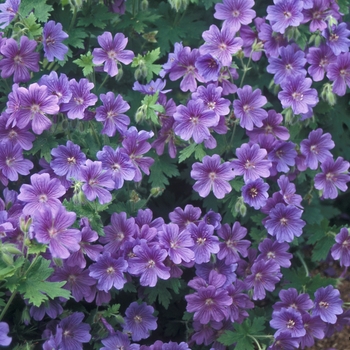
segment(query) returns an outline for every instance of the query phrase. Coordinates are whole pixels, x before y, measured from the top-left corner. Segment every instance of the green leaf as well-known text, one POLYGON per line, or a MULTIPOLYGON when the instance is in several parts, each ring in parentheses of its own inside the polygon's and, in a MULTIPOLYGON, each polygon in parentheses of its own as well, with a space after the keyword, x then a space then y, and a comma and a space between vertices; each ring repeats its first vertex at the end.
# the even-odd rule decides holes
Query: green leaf
POLYGON ((114 316, 119 314, 120 304, 112 304, 114 305, 110 305, 107 310, 104 311, 103 314, 104 317, 109 317, 114 316))
POLYGON ((321 221, 323 218, 323 217, 319 208, 317 207, 309 206, 305 206, 303 214, 303 218, 307 223, 311 225, 321 222, 321 221))
POLYGON ((138 56, 134 58, 131 66, 134 67, 145 66, 147 73, 146 79, 148 83, 151 79, 152 81, 153 73, 157 76, 161 69, 161 65, 159 64, 154 64, 155 61, 159 59, 160 55, 160 48, 157 48, 157 49, 150 51, 145 55, 143 56, 139 54, 138 56))
POLYGON ((79 67, 83 68, 83 73, 85 77, 92 73, 93 73, 94 64, 92 63, 93 57, 90 51, 85 55, 81 54, 79 59, 74 60, 73 63, 77 64, 79 67))
POLYGON ((32 39, 33 38, 42 34, 42 29, 41 25, 36 22, 37 19, 33 13, 30 13, 30 15, 22 20, 23 23, 27 29, 28 33, 28 37, 32 39))
POLYGON ((191 144, 179 152, 179 163, 183 162, 185 160, 191 156, 194 152, 197 144, 193 143, 191 144))
POLYGON ((338 0, 337 2, 340 8, 340 12, 344 14, 345 15, 349 13, 349 0, 338 0))
POLYGON ((140 34, 144 33, 146 26, 147 28, 147 23, 151 23, 152 24, 157 23, 157 20, 161 17, 159 14, 153 13, 150 11, 142 11, 134 15, 132 13, 126 12, 123 16, 123 17, 122 21, 118 23, 118 30, 130 28, 134 31, 140 34))
POLYGON ((24 295, 24 298, 29 300, 29 302, 38 307, 46 300, 50 298, 53 299, 57 297, 62 297, 68 299, 70 298, 70 292, 62 288, 66 283, 66 281, 60 282, 49 282, 45 280, 50 277, 53 271, 53 268, 49 267, 51 262, 48 260, 46 260, 40 256, 33 264, 26 275, 21 281, 18 287, 18 291, 24 295))
POLYGON ((46 5, 46 0, 39 0, 41 1, 33 0, 22 0, 20 5, 19 12, 22 16, 23 17, 25 17, 29 15, 29 13, 34 12, 35 16, 40 22, 44 23, 48 21, 50 14, 50 13, 53 9, 54 8, 50 5, 46 5))
POLYGON ((4 280, 14 275, 18 269, 20 269, 23 265, 25 261, 25 260, 22 256, 14 261, 13 265, 7 265, 4 261, 0 261, 0 280, 4 280))
POLYGON ((145 292, 147 296, 147 300, 151 305, 158 299, 159 303, 164 306, 165 309, 168 309, 170 302, 172 298, 170 291, 174 291, 178 295, 181 285, 179 279, 171 278, 167 280, 158 280, 156 287, 146 287, 145 292))
POLYGON ((116 15, 115 14, 108 11, 108 6, 105 6, 101 4, 94 4, 93 6, 89 6, 89 5, 84 6, 82 11, 82 15, 83 16, 78 19, 78 26, 89 27, 87 26, 91 25, 97 28, 104 29, 106 26, 108 21, 116 17, 116 15))
POLYGON ((58 143, 55 135, 48 132, 49 131, 44 131, 41 135, 37 136, 37 137, 33 144, 33 148, 27 153, 34 155, 40 152, 40 157, 44 157, 47 162, 51 162, 51 151, 52 149, 57 147, 58 143))
POLYGON ((75 48, 85 49, 84 40, 88 35, 84 28, 76 27, 69 33, 69 36, 66 40, 65 42, 69 45, 75 48))
POLYGON ((44 253, 47 249, 47 245, 38 243, 36 241, 32 240, 29 246, 27 246, 28 252, 28 254, 35 254, 44 253))
POLYGON ((148 182, 151 183, 152 187, 158 187, 163 188, 167 185, 169 185, 169 181, 168 178, 175 177, 180 175, 176 164, 176 160, 172 159, 165 155, 160 156, 154 156, 155 161, 153 165, 151 166, 150 170, 150 174, 148 182))

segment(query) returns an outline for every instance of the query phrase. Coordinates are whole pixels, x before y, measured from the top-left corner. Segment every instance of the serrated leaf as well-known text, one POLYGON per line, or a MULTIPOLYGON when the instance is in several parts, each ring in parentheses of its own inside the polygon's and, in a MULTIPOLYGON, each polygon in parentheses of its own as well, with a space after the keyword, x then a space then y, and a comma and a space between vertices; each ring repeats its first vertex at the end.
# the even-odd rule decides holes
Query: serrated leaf
POLYGON ((22 256, 21 258, 16 259, 12 266, 8 266, 5 262, 1 261, 0 262, 0 280, 3 280, 10 277, 14 275, 19 268, 24 264, 25 260, 22 256))
POLYGON ((110 305, 107 310, 104 311, 103 314, 104 317, 109 317, 119 314, 120 304, 112 304, 114 305, 110 305))
POLYGON ((147 295, 147 299, 150 304, 154 303, 157 299, 160 304, 164 306, 165 309, 168 309, 170 302, 172 298, 170 291, 171 290, 178 294, 181 284, 179 280, 178 279, 170 278, 172 279, 164 280, 158 280, 157 285, 154 287, 147 287, 145 290, 145 294, 147 295))
POLYGON ((329 253, 331 248, 335 243, 334 237, 330 236, 327 236, 317 242, 314 248, 313 248, 311 260, 314 262, 324 260, 326 259, 329 253))
POLYGON ((155 156, 154 158, 155 162, 150 169, 149 183, 151 183, 152 187, 158 187, 163 188, 167 185, 169 185, 169 181, 168 178, 179 176, 180 174, 177 167, 175 163, 176 161, 172 159, 167 156, 163 155, 164 156, 155 156))
POLYGON ((66 45, 67 44, 75 48, 85 49, 84 41, 84 37, 85 39, 88 35, 84 28, 76 27, 70 33, 69 31, 69 36, 66 40, 65 38, 66 45))
POLYGON ((203 158, 206 154, 206 152, 205 152, 202 144, 200 144, 196 145, 196 146, 194 155, 196 160, 202 161, 203 158))
POLYGON ((131 28, 135 31, 140 34, 144 33, 146 26, 147 28, 147 23, 151 23, 152 24, 156 23, 159 18, 161 17, 159 14, 153 13, 149 11, 141 11, 134 15, 131 13, 127 12, 123 15, 123 19, 122 21, 118 23, 118 29, 126 29, 130 27, 131 28))
POLYGON ((28 253, 29 254, 35 254, 44 253, 47 249, 47 245, 38 243, 35 241, 31 241, 30 245, 28 247, 27 245, 28 253))
POLYGON ((179 163, 183 162, 185 160, 191 156, 194 152, 196 147, 196 144, 193 143, 191 144, 179 152, 179 163))
POLYGON ((32 39, 33 38, 42 34, 42 29, 41 25, 36 22, 37 19, 33 13, 30 13, 28 17, 24 18, 23 19, 22 21, 25 26, 27 29, 27 36, 32 39))
POLYGON ((50 14, 50 13, 53 9, 54 8, 50 5, 46 5, 46 0, 35 1, 37 0, 22 0, 20 5, 19 12, 22 16, 22 17, 26 17, 27 16, 32 12, 34 12, 35 16, 39 21, 44 23, 48 21, 50 14))
POLYGON ((80 59, 77 59, 72 62, 76 64, 80 67, 83 68, 83 73, 85 77, 92 73, 93 73, 94 64, 92 63, 93 57, 90 51, 88 53, 84 55, 82 54, 80 55, 80 59))
POLYGON ((38 307, 46 300, 51 299, 58 297, 62 297, 68 299, 70 298, 70 292, 62 288, 66 283, 65 281, 61 282, 49 282, 45 280, 52 275, 53 269, 49 267, 51 262, 45 259, 40 256, 37 260, 31 267, 26 275, 24 279, 22 279, 18 287, 18 291, 24 295, 24 298, 29 300, 29 302, 38 307))
POLYGON ((101 4, 94 4, 93 6, 89 6, 86 2, 85 4, 87 5, 83 7, 82 14, 82 18, 81 16, 78 20, 78 25, 80 26, 87 27, 91 25, 97 28, 103 29, 107 26, 107 22, 112 19, 116 17, 116 15, 115 14, 108 11, 108 7, 101 4))
POLYGON ((303 215, 303 219, 310 225, 318 223, 323 219, 323 217, 319 208, 317 207, 310 206, 306 206, 304 209, 303 215))
POLYGON ((57 147, 58 143, 55 136, 47 131, 44 131, 41 135, 37 136, 36 140, 34 141, 32 149, 28 153, 34 155, 40 152, 40 157, 44 157, 47 162, 51 162, 51 151, 52 149, 57 147))

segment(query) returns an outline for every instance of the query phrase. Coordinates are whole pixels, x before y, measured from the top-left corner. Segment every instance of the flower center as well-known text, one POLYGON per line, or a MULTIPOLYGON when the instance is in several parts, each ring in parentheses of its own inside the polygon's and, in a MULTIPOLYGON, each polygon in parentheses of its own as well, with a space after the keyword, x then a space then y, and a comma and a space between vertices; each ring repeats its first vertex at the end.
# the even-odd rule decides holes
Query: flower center
POLYGON ((199 118, 196 116, 192 116, 194 117, 190 117, 190 122, 195 125, 197 125, 199 122, 199 118))
POLYGON ((113 111, 108 111, 107 114, 107 118, 111 119, 112 118, 116 116, 116 113, 113 111))
POLYGON ((121 167, 120 164, 116 163, 114 163, 111 167, 113 171, 117 172, 118 171, 119 171, 121 167))
POLYGON ((142 321, 142 317, 138 315, 137 314, 134 318, 134 321, 137 323, 141 323, 142 321))
POLYGON ((329 38, 329 41, 334 41, 332 42, 338 41, 339 37, 337 34, 333 33, 332 33, 329 38))
POLYGON ((12 139, 16 137, 17 137, 18 133, 13 130, 11 130, 8 135, 9 138, 12 139))
POLYGON ((227 49, 227 45, 224 43, 220 43, 218 47, 221 51, 223 51, 227 49))
POLYGON ((280 221, 281 225, 286 226, 288 222, 288 219, 286 218, 281 218, 280 221))
POLYGON ((115 59, 116 57, 116 52, 113 50, 111 50, 107 52, 108 58, 111 59, 115 59))
POLYGON ((268 259, 275 259, 276 257, 274 252, 268 252, 267 255, 268 259))
POLYGON ((11 166, 12 166, 15 160, 15 158, 6 157, 6 165, 10 167, 11 166))
POLYGON ((123 232, 118 232, 116 236, 116 240, 121 241, 125 238, 123 237, 125 237, 123 232))
POLYGON ((333 181, 334 175, 333 173, 327 173, 326 176, 326 180, 329 181, 333 181))
POLYGON ((82 105, 84 103, 84 99, 80 97, 75 97, 74 100, 75 101, 77 105, 82 105))
POLYGON ((68 164, 71 165, 72 165, 76 164, 76 160, 75 157, 68 157, 67 160, 68 164))
POLYGON ((314 153, 314 154, 318 154, 319 152, 317 145, 313 145, 310 147, 310 151, 314 153))
POLYGON ((294 328, 295 325, 295 321, 293 320, 289 320, 286 325, 288 329, 294 328))
POLYGON ((114 273, 115 271, 113 267, 108 267, 106 270, 107 274, 109 274, 109 275, 114 273))
POLYGON ((198 245, 202 245, 206 242, 206 238, 197 238, 197 241, 196 241, 198 245))
POLYGON ((254 162, 253 164, 250 160, 246 160, 244 167, 246 169, 254 169, 255 167, 254 162))
POLYGON ((288 19, 292 17, 292 15, 290 11, 284 11, 283 14, 286 19, 288 19))
POLYGON ((212 182, 213 181, 216 179, 216 173, 214 172, 210 172, 209 174, 209 178, 212 182))
POLYGON ((72 274, 68 276, 68 280, 70 283, 74 283, 76 280, 76 276, 72 274))
POLYGON ((329 307, 329 303, 324 301, 320 301, 322 302, 319 302, 319 306, 322 308, 328 309, 327 308, 329 307))
POLYGON ((39 113, 40 111, 40 106, 36 104, 33 104, 30 109, 32 113, 39 113))
POLYGON ((23 60, 21 56, 17 55, 14 57, 14 60, 15 64, 21 65, 23 64, 23 60))
POLYGON ((254 187, 249 190, 249 195, 253 198, 254 198, 258 195, 258 191, 256 187, 255 189, 254 187))
POLYGON ((57 234, 58 233, 56 229, 52 227, 48 230, 48 231, 50 238, 54 238, 57 234))
POLYGON ((235 11, 232 11, 232 16, 234 17, 238 17, 240 14, 241 13, 237 10, 233 10, 235 11))
POLYGON ((303 95, 302 93, 297 92, 293 92, 292 94, 292 98, 297 101, 302 101, 304 96, 303 95))
POLYGON ((208 102, 207 105, 208 109, 213 110, 215 108, 216 104, 216 102, 208 102))
POLYGON ((146 267, 149 268, 154 268, 155 267, 155 263, 154 260, 149 260, 147 263, 146 267))
POLYGON ((255 281, 261 281, 262 277, 262 275, 260 272, 256 274, 255 277, 255 281))
POLYGON ((328 64, 328 60, 325 58, 324 58, 320 60, 319 67, 324 67, 328 64))
POLYGON ((249 111, 253 110, 253 107, 252 107, 248 105, 244 105, 243 108, 244 113, 245 112, 249 112, 249 111))
POLYGON ((212 305, 214 303, 212 299, 210 298, 209 298, 205 300, 205 304, 208 305, 212 305))
POLYGON ((47 202, 48 198, 46 194, 41 194, 40 196, 39 194, 38 200, 39 198, 39 202, 43 203, 47 202))
POLYGON ((90 186, 96 185, 98 182, 96 179, 90 179, 88 183, 89 183, 90 186))
POLYGON ((49 46, 55 44, 55 39, 50 36, 46 38, 46 44, 49 46))

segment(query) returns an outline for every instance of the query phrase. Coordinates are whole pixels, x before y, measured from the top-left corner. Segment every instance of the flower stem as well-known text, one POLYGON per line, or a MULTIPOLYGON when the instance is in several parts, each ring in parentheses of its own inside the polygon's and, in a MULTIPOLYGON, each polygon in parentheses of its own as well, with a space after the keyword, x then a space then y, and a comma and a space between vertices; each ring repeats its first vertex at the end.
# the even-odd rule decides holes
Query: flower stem
POLYGON ((17 293, 17 290, 14 290, 11 295, 7 303, 2 311, 0 315, 0 321, 2 320, 8 309, 11 304, 17 293))
POLYGON ((300 252, 297 252, 296 254, 297 256, 300 260, 304 268, 306 273, 306 277, 309 277, 310 276, 308 268, 304 259, 301 255, 300 252))
POLYGON ((259 350, 263 350, 263 349, 260 345, 260 344, 257 339, 253 336, 248 334, 249 337, 254 340, 255 344, 256 343, 259 350))

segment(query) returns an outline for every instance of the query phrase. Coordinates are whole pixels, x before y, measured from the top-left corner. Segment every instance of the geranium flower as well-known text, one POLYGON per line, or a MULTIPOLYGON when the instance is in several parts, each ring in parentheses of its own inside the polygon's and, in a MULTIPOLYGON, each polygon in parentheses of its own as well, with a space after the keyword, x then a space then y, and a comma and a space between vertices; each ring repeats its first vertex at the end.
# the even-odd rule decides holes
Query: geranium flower
POLYGON ((347 228, 342 228, 335 238, 336 243, 332 246, 331 250, 331 254, 334 260, 339 260, 340 264, 340 266, 346 266, 346 267, 350 266, 350 237, 349 232, 347 228))
POLYGON ((125 37, 123 33, 116 33, 113 39, 111 32, 105 32, 97 37, 98 42, 101 48, 95 48, 92 53, 93 59, 93 63, 98 65, 104 63, 104 71, 112 77, 118 75, 118 62, 122 62, 123 64, 127 65, 131 63, 134 57, 134 53, 130 50, 124 50, 128 42, 128 38, 125 37))
POLYGON ((347 29, 347 23, 340 23, 338 26, 334 25, 330 28, 326 28, 322 33, 322 34, 326 39, 327 44, 331 49, 336 56, 343 52, 348 52, 350 44, 350 39, 347 38, 350 34, 350 30, 347 29))
MULTIPOLYGON (((6 0, 4 4, 0 4, 0 28, 3 29, 7 27, 14 18, 18 12, 21 1, 22 0, 6 0)), ((0 345, 4 345, 6 344, 2 344, 0 345)))
POLYGON ((262 259, 266 261, 271 260, 275 261, 279 266, 287 268, 291 266, 290 260, 292 259, 293 255, 287 252, 289 248, 289 244, 285 242, 281 243, 272 240, 268 238, 266 238, 259 244, 258 248, 260 252, 258 259, 262 259))
POLYGON ((257 210, 264 206, 268 197, 268 193, 267 192, 270 186, 266 183, 260 178, 258 178, 258 179, 250 181, 247 182, 242 188, 242 194, 244 202, 253 207, 257 210))
POLYGON ((335 62, 330 63, 327 70, 327 76, 330 80, 334 82, 332 90, 337 95, 341 96, 345 95, 347 86, 350 87, 350 52, 340 53, 335 62))
POLYGON ((305 335, 306 331, 303 325, 302 317, 300 313, 292 308, 283 308, 278 311, 274 311, 272 315, 272 319, 270 322, 271 327, 277 329, 275 333, 275 337, 284 332, 290 333, 293 338, 297 338, 305 335))

